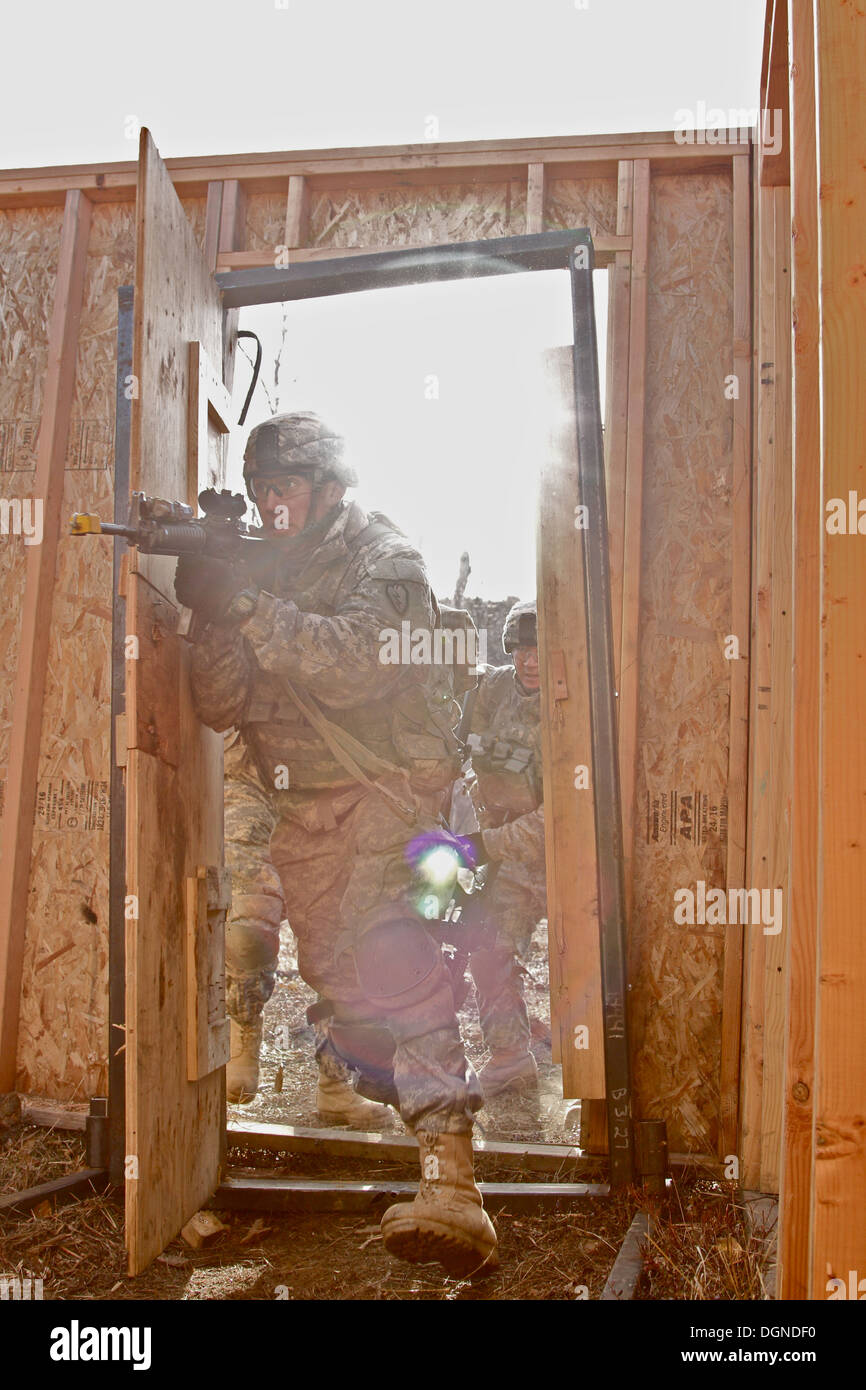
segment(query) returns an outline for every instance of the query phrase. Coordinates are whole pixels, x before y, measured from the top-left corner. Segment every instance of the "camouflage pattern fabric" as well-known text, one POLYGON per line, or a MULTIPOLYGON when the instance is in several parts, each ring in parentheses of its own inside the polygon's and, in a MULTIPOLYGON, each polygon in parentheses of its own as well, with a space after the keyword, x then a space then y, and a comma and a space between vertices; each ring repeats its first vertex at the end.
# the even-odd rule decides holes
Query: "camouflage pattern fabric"
POLYGON ((546 912, 540 701, 538 693, 526 694, 519 688, 512 665, 484 671, 472 712, 468 739, 477 780, 478 817, 496 874, 484 902, 485 918, 496 931, 495 941, 488 950, 472 952, 469 964, 476 988, 484 1044, 494 1052, 526 1052, 531 1034, 524 996, 522 960, 527 957, 535 924, 546 912))
POLYGON ((231 815, 227 815, 227 858, 240 875, 239 911, 232 907, 232 966, 267 975, 281 902, 298 942, 299 972, 310 986, 333 1003, 333 1024, 387 1029, 394 1041, 393 1070, 403 1120, 431 1132, 469 1133, 481 1091, 463 1053, 449 979, 438 948, 411 903, 415 876, 405 853, 410 839, 435 826, 459 759, 454 729, 458 715, 447 668, 381 662, 382 634, 408 621, 412 630, 435 627, 436 609, 421 559, 392 524, 353 505, 341 508, 312 546, 307 533, 278 545, 277 594, 262 593, 254 615, 235 629, 207 628, 192 657, 193 692, 200 719, 219 730, 237 724, 240 736, 226 756, 231 815), (286 679, 317 701, 325 715, 401 771, 381 775, 379 781, 404 800, 409 786, 418 811, 410 826, 379 793, 356 782, 285 694, 286 679), (418 960, 417 984, 393 974, 397 965, 418 960), (258 898, 263 910, 256 921, 243 899, 258 898), (376 949, 387 932, 388 952, 376 949), (268 827, 269 857, 262 857, 268 827))

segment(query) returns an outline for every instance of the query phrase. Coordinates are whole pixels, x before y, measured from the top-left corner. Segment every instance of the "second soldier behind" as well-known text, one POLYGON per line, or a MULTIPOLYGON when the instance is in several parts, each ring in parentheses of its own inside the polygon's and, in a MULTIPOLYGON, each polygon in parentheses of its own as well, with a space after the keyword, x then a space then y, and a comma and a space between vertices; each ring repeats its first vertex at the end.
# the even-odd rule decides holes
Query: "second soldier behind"
POLYGON ((502 645, 514 664, 485 669, 476 692, 469 694, 464 727, 477 781, 477 807, 484 853, 481 857, 489 862, 489 887, 485 890, 482 910, 487 929, 483 948, 471 952, 469 967, 476 987, 483 1041, 491 1055, 479 1075, 486 1101, 505 1091, 533 1090, 537 1083, 537 1066, 530 1048, 531 1032, 524 991, 524 969, 535 924, 546 914, 546 888, 539 679, 535 601, 515 604, 506 618, 502 645))

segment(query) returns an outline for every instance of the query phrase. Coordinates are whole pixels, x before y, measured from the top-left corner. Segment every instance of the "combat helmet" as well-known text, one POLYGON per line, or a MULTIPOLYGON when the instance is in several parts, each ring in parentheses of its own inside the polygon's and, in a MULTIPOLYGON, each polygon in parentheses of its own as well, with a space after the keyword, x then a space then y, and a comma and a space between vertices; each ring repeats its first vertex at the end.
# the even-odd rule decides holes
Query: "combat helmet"
POLYGON ((244 454, 244 481, 251 499, 250 480, 255 474, 301 473, 310 475, 313 487, 317 488, 328 481, 334 480, 346 487, 358 486, 357 474, 345 457, 345 440, 313 411, 299 411, 275 416, 254 427, 247 438, 244 454))
POLYGON ((524 602, 518 602, 513 605, 506 617, 502 637, 503 649, 509 656, 517 646, 537 646, 537 611, 536 600, 524 602))

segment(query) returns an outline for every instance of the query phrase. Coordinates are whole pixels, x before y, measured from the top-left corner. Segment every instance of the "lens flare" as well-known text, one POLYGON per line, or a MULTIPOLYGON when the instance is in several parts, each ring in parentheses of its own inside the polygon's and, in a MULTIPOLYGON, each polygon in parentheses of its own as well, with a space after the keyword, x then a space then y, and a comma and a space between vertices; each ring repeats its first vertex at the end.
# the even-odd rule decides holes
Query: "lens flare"
POLYGON ((431 886, 444 888, 456 882, 457 874, 461 864, 460 858, 456 851, 446 846, 437 846, 424 855, 421 859, 419 865, 419 871, 431 886))

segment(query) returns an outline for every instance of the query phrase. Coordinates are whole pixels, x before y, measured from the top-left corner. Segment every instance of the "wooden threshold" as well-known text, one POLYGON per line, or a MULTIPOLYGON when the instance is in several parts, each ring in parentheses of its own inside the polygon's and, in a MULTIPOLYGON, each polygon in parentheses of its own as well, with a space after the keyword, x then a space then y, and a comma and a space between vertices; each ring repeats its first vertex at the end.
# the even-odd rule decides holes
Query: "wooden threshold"
MULTIPOLYGON (((363 1212, 385 1201, 415 1198, 418 1182, 379 1179, 372 1182, 334 1181, 282 1177, 273 1175, 247 1175, 231 1168, 207 1205, 213 1209, 225 1209, 312 1212, 326 1211, 363 1212)), ((609 1186, 605 1184, 577 1183, 480 1183, 479 1188, 487 1211, 505 1211, 517 1214, 554 1210, 584 1198, 601 1198, 609 1196, 609 1186)))

